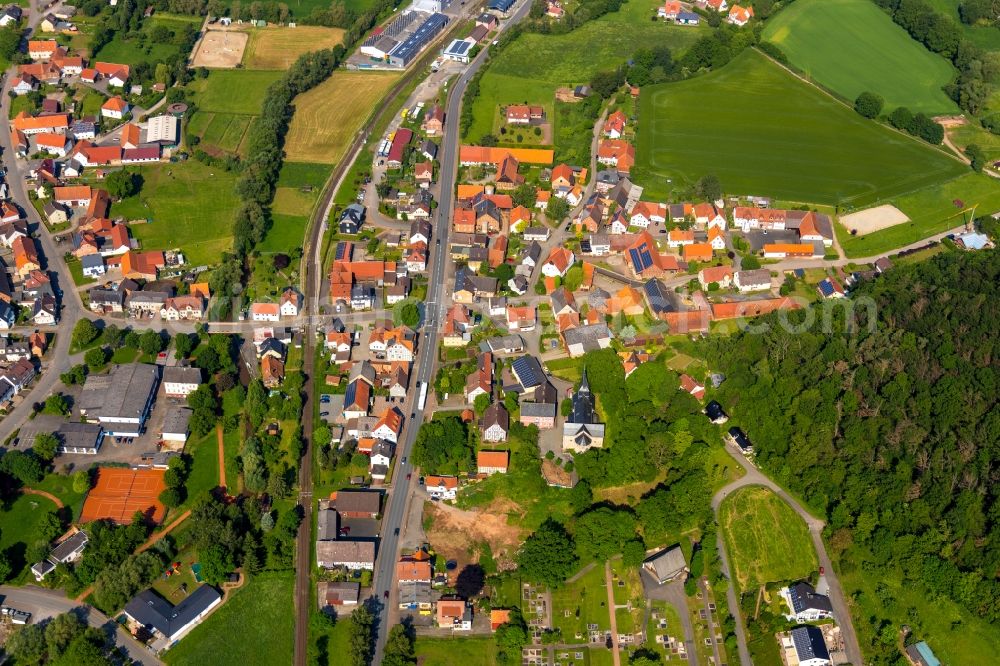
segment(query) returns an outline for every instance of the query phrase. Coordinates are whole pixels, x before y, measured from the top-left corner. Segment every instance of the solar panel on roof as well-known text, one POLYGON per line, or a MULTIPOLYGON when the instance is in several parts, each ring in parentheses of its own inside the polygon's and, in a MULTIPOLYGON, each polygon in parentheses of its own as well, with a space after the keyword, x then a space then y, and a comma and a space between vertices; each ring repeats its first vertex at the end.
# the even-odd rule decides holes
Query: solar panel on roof
POLYGON ((823 280, 818 286, 823 296, 829 296, 833 294, 834 290, 832 283, 828 280, 823 280))
POLYGON ((514 361, 512 365, 514 372, 526 389, 541 384, 543 380, 539 365, 532 356, 524 356, 514 361))

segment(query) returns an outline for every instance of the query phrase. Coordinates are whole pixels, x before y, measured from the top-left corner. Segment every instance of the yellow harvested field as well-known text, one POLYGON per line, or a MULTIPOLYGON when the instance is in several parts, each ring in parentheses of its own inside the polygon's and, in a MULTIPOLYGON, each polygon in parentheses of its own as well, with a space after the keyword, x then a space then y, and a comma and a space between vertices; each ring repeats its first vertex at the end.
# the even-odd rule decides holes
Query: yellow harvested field
POLYGON ((285 70, 302 55, 309 52, 330 48, 343 42, 344 29, 313 26, 299 26, 292 28, 275 26, 252 31, 244 55, 244 65, 247 69, 278 70, 285 70))
POLYGON ((357 72, 338 70, 333 73, 330 78, 315 88, 295 98, 294 103, 295 110, 285 142, 286 161, 328 164, 334 164, 341 159, 361 126, 378 107, 380 100, 399 77, 399 73, 379 72, 357 72))

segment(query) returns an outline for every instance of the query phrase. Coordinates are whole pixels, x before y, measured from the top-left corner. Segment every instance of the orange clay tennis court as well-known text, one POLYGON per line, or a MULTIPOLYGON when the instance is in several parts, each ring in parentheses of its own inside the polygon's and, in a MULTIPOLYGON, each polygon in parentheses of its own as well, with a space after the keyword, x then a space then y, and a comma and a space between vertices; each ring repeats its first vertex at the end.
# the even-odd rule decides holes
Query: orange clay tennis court
POLYGON ((158 496, 166 487, 164 480, 165 470, 155 469, 134 469, 102 467, 97 469, 97 479, 94 487, 89 493, 83 507, 80 523, 85 523, 100 519, 109 519, 121 524, 130 523, 135 512, 139 511, 143 513, 154 523, 161 523, 165 513, 165 508, 159 501, 158 496))

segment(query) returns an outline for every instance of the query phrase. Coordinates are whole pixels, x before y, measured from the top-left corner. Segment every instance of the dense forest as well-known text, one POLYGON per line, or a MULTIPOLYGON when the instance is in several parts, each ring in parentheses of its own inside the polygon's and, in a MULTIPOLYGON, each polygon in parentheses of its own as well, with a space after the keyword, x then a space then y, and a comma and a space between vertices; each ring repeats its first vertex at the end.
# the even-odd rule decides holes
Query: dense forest
MULTIPOLYGON (((828 519, 827 537, 836 555, 855 545, 870 554, 870 561, 844 561, 842 566, 903 575, 907 585, 923 588, 926 598, 947 597, 991 623, 1000 619, 1000 543, 997 460, 1000 455, 1000 367, 995 326, 1000 319, 1000 253, 991 251, 972 254, 949 252, 917 264, 897 267, 860 288, 851 302, 858 311, 851 327, 842 305, 832 305, 831 331, 824 330, 822 315, 800 333, 788 333, 775 317, 769 331, 709 341, 714 362, 728 377, 718 396, 753 440, 760 466, 828 519), (857 307, 870 297, 875 308, 857 307)), ((894 649, 882 642, 869 648, 890 664, 894 649)), ((907 617, 884 618, 897 628, 907 617)), ((807 312, 797 312, 790 319, 807 317, 807 312)))

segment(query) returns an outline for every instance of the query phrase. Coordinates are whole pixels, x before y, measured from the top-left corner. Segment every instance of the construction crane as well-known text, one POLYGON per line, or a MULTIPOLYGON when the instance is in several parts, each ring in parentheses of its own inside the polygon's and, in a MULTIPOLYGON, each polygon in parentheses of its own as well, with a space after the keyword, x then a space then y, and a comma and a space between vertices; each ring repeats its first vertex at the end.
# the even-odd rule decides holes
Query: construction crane
POLYGON ((972 232, 972 224, 975 218, 975 212, 979 205, 978 202, 970 207, 966 207, 963 201, 959 199, 955 199, 953 202, 955 206, 961 209, 956 213, 949 217, 944 221, 948 221, 961 215, 963 219, 966 232, 972 232), (970 213, 968 220, 964 217, 966 213, 970 213))

